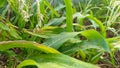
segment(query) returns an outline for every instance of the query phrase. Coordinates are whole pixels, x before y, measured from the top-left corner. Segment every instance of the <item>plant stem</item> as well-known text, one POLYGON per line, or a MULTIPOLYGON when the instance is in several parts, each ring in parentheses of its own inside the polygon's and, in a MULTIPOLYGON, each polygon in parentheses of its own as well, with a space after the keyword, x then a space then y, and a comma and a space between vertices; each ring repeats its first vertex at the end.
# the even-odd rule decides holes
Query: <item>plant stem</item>
POLYGON ((66 6, 66 31, 68 32, 72 32, 73 24, 72 26, 73 18, 72 20, 73 15, 72 17, 73 14, 72 9, 72 1, 70 0, 64 0, 64 2, 66 6))

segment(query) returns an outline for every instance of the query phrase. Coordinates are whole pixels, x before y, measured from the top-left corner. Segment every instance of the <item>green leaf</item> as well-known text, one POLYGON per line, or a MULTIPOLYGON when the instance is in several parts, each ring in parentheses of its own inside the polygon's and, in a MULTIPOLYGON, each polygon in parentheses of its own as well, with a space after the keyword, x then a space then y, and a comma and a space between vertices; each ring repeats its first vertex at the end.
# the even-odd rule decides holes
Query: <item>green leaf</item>
POLYGON ((56 26, 61 24, 66 18, 67 17, 62 17, 60 18, 55 18, 49 22, 47 22, 49 23, 45 25, 47 26, 56 26))
POLYGON ((22 39, 14 28, 10 27, 9 27, 1 22, 0 23, 0 29, 4 30, 8 32, 9 32, 9 34, 13 37, 17 39, 22 39))
POLYGON ((64 32, 66 30, 64 28, 53 26, 47 26, 42 28, 41 27, 41 31, 44 31, 40 34, 46 35, 50 35, 51 33, 51 35, 54 34, 58 34, 64 32))
POLYGON ((30 65, 34 66, 38 64, 33 60, 26 60, 24 61, 19 65, 18 66, 17 68, 21 68, 25 66, 30 66, 30 65))
MULTIPOLYGON (((101 34, 96 31, 92 29, 93 30, 87 30, 80 33, 87 38, 89 43, 93 43, 91 44, 98 46, 102 48, 108 52, 110 52, 109 45, 108 47, 108 42, 106 40, 101 34)), ((88 43, 88 45, 89 45, 89 44, 88 43)))
POLYGON ((70 57, 62 54, 52 48, 42 45, 39 44, 34 42, 26 41, 3 41, 5 42, 0 42, 0 51, 6 51, 8 49, 17 47, 22 48, 30 48, 35 49, 39 51, 41 51, 47 54, 39 54, 33 55, 28 58, 19 64, 17 68, 21 68, 26 67, 28 68, 30 66, 35 67, 33 66, 40 68, 48 68, 49 65, 49 68, 57 68, 55 67, 59 68, 57 67, 62 68, 98 68, 98 67, 91 64, 80 61, 70 57))
POLYGON ((6 1, 7 0, 0 0, 0 8, 1 8, 5 5, 6 1))
POLYGON ((59 15, 53 7, 52 7, 48 1, 44 0, 44 2, 43 2, 54 14, 59 17, 60 15, 60 13, 59 15))
POLYGON ((64 46, 63 49, 60 50, 64 51, 65 50, 64 54, 65 53, 69 53, 71 51, 76 51, 80 49, 81 48, 86 48, 87 49, 92 48, 96 48, 101 49, 101 48, 106 51, 109 52, 110 52, 110 47, 109 49, 108 43, 104 37, 99 33, 96 31, 92 29, 90 30, 88 30, 80 32, 75 32, 65 33, 65 32, 58 35, 52 37, 46 40, 43 44, 51 47, 57 49, 59 49, 63 44, 64 43, 70 39, 78 35, 79 34, 80 34, 86 37, 88 40, 87 40, 80 42, 77 43, 73 45, 69 46, 64 46))
MULTIPOLYGON (((64 45, 59 48, 59 51, 63 53, 68 55, 72 55, 76 52, 80 50, 81 50, 82 43, 81 45, 81 43, 77 43, 71 44, 70 42, 70 44, 66 46, 64 45)), ((83 44, 83 46, 84 46, 84 45, 83 44)), ((84 48, 83 47, 83 49, 84 49, 84 48)))
POLYGON ((22 36, 21 38, 15 29, 11 27, 10 30, 11 31, 8 31, 11 36, 17 39, 22 39, 22 36))
POLYGON ((83 50, 92 48, 99 49, 109 52, 110 52, 110 48, 107 41, 106 40, 101 34, 96 31, 92 29, 93 30, 88 30, 80 32, 80 34, 81 34, 87 38, 87 40, 83 40, 76 43, 71 44, 70 42, 69 46, 67 46, 63 45, 59 50, 61 50, 59 51, 65 54, 71 55, 72 54, 79 50, 83 50))
POLYGON ((97 54, 93 57, 91 58, 93 59, 90 59, 91 64, 92 63, 96 63, 100 58, 100 56, 104 53, 102 52, 101 52, 97 54))
POLYGON ((46 40, 43 44, 53 48, 57 49, 65 42, 71 38, 72 38, 79 34, 79 32, 73 32, 67 33, 69 32, 65 32, 60 34, 59 34, 50 38, 46 40))
POLYGON ((40 55, 36 55, 31 58, 30 58, 27 60, 26 60, 19 64, 17 68, 22 68, 23 67, 28 68, 25 66, 29 66, 34 65, 38 68, 49 68, 47 67, 52 68, 100 68, 96 66, 91 64, 80 61, 65 55, 61 54, 42 54, 40 55))
POLYGON ((87 18, 91 20, 93 24, 95 22, 97 25, 99 25, 101 32, 101 33, 105 38, 106 36, 106 32, 105 27, 104 27, 102 22, 96 18, 90 15, 88 15, 87 18), (93 22, 93 21, 94 21, 94 22, 93 22))
POLYGON ((0 29, 4 30, 9 31, 9 27, 4 24, 1 22, 0 23, 0 29))
POLYGON ((106 36, 106 31, 104 26, 102 22, 95 17, 93 17, 93 16, 88 14, 84 15, 83 15, 80 13, 75 13, 73 16, 73 18, 76 18, 76 16, 78 21, 82 26, 83 24, 83 20, 84 22, 85 18, 88 18, 91 22, 95 28, 99 26, 99 27, 101 31, 100 32, 105 38, 106 36))
POLYGON ((3 41, 5 42, 0 42, 0 51, 3 51, 8 49, 17 47, 22 48, 30 48, 34 49, 47 53, 60 53, 52 48, 39 44, 35 42, 25 41, 3 41))
POLYGON ((13 10, 17 13, 18 13, 19 1, 17 0, 7 0, 8 3, 12 9, 13 10))

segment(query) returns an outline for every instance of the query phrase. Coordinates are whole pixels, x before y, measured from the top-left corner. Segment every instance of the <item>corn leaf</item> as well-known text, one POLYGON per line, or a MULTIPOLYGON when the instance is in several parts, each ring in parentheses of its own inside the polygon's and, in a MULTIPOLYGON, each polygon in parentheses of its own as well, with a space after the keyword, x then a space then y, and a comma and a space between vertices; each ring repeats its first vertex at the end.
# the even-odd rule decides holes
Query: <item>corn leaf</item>
POLYGON ((39 51, 41 51, 47 53, 60 53, 52 48, 39 44, 35 42, 25 41, 3 41, 5 42, 0 42, 0 51, 3 51, 8 49, 17 47, 22 48, 30 48, 35 49, 39 51))
POLYGON ((80 61, 65 55, 61 54, 42 54, 40 55, 34 56, 31 58, 27 60, 26 60, 19 64, 17 68, 24 68, 22 67, 27 68, 28 66, 32 66, 31 65, 36 67, 39 68, 49 68, 47 67, 52 68, 100 68, 91 64, 80 61))
POLYGON ((69 32, 65 32, 60 34, 59 34, 50 38, 46 40, 43 44, 53 48, 57 49, 65 42, 71 38, 72 38, 79 34, 79 32, 73 32, 67 33, 69 32))
POLYGON ((108 44, 108 43, 104 37, 105 36, 103 36, 99 33, 96 31, 92 29, 93 30, 87 30, 80 33, 87 38, 89 43, 93 43, 91 44, 96 45, 102 48, 108 52, 110 52, 110 50, 108 44))
POLYGON ((59 48, 60 52, 62 52, 62 53, 70 55, 74 53, 79 50, 83 49, 83 50, 92 48, 99 49, 104 50, 102 51, 110 52, 110 47, 109 49, 108 42, 106 40, 101 34, 94 30, 85 30, 87 31, 83 31, 79 34, 81 34, 87 38, 87 40, 83 40, 83 41, 72 44, 70 42, 69 46, 64 46, 64 43, 63 45, 60 49, 59 48))

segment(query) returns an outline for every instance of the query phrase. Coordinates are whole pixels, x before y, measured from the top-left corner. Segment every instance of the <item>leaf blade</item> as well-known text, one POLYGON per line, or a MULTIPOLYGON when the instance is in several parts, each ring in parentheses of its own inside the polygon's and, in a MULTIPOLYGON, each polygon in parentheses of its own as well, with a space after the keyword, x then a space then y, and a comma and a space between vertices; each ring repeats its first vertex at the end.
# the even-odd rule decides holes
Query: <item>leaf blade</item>
MULTIPOLYGON (((34 56, 31 58, 29 59, 32 59, 35 63, 35 65, 39 68, 48 68, 48 64, 49 66, 49 68, 100 68, 91 64, 80 61, 65 55, 61 54, 42 54, 40 55, 34 56)), ((25 62, 23 61, 19 66, 18 64, 18 68, 22 68, 22 66, 25 66, 23 62, 25 62)), ((29 63, 25 65, 31 65, 29 63)), ((24 60, 26 61, 28 60, 24 60)))

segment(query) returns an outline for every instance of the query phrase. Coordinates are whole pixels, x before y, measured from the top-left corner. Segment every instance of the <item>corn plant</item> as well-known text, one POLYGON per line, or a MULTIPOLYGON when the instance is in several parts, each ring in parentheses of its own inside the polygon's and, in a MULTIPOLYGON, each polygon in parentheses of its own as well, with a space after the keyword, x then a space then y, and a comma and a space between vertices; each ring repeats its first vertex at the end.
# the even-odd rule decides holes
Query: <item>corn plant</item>
POLYGON ((105 61, 114 67, 117 67, 116 60, 114 55, 116 51, 120 50, 119 43, 119 29, 114 28, 115 24, 115 23, 119 23, 119 1, 115 0, 100 0, 102 1, 96 0, 44 0, 0 0, 0 54, 2 55, 6 55, 8 61, 6 65, 3 65, 12 68, 47 68, 48 64, 50 68, 58 68, 56 67, 63 68, 100 68, 97 66, 91 64, 96 64, 100 61, 104 60, 104 59, 108 61, 105 61), (108 30, 112 31, 115 35, 114 37, 108 36, 108 30), (105 54, 109 54, 108 59, 104 58, 105 54), (14 59, 15 61, 11 60, 14 59), (25 40, 27 41, 22 41, 25 40))

